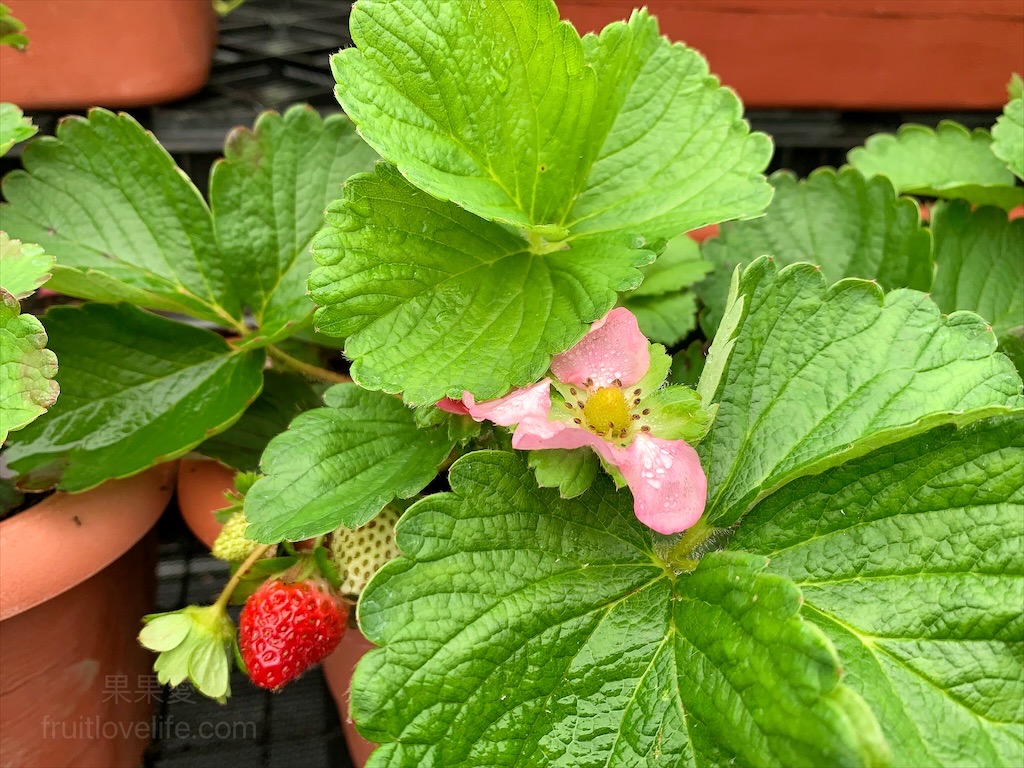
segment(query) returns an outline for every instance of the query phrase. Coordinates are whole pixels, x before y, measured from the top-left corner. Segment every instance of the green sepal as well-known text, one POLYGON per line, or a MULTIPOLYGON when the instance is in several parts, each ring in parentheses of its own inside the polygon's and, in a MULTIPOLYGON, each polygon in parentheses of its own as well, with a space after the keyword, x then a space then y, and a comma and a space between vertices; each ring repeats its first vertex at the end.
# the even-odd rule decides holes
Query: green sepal
POLYGON ((188 679, 203 694, 223 704, 230 695, 229 672, 230 645, 234 644, 235 626, 221 606, 198 606, 192 605, 177 611, 147 615, 142 619, 145 625, 138 636, 139 643, 159 654, 153 666, 159 682, 174 687, 188 679))
POLYGON ((703 341, 698 339, 692 342, 682 351, 673 356, 672 368, 669 380, 671 384, 680 384, 688 386, 696 386, 699 381, 706 360, 703 341))
POLYGON ((260 472, 237 472, 234 479, 235 492, 244 497, 255 482, 259 480, 262 476, 260 472))
POLYGON ((670 371, 673 359, 668 355, 664 346, 660 344, 651 344, 649 349, 650 361, 646 374, 629 390, 640 389, 645 396, 660 387, 666 379, 670 371))
POLYGON ((16 105, 9 103, 0 103, 0 156, 5 155, 15 144, 32 137, 39 129, 32 123, 30 118, 24 117, 22 112, 16 105))
POLYGON ((320 573, 335 590, 340 589, 343 582, 342 576, 331 558, 330 551, 325 547, 321 545, 316 547, 313 551, 313 557, 320 573))
POLYGON ((650 413, 644 416, 644 421, 651 429, 651 433, 657 437, 668 440, 681 439, 692 445, 699 443, 710 429, 718 406, 703 407, 700 395, 692 388, 671 384, 643 397, 642 404, 645 410, 650 408, 650 413))
POLYGON ((589 448, 585 447, 570 450, 556 449, 529 451, 528 464, 534 470, 538 486, 543 488, 557 487, 562 498, 567 499, 577 497, 588 490, 598 475, 599 460, 596 453, 589 448))
POLYGON ((249 675, 248 669, 243 657, 236 636, 231 643, 232 655, 237 669, 248 677, 249 675))
MULTIPOLYGON (((242 604, 269 578, 280 574, 287 570, 298 562, 299 556, 295 555, 288 555, 277 557, 260 559, 253 563, 242 577, 231 595, 230 600, 231 604, 242 604)), ((232 572, 236 572, 240 564, 236 563, 232 565, 232 572)))

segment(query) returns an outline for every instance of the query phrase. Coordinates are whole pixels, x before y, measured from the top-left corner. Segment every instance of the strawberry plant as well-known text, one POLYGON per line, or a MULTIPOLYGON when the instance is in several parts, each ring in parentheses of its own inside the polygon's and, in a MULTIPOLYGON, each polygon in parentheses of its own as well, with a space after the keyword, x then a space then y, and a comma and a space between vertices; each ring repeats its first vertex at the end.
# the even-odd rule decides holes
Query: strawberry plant
POLYGON ((4 230, 56 257, 50 286, 85 303, 53 308, 41 319, 60 363, 58 403, 9 442, 6 457, 21 487, 81 490, 196 450, 241 470, 215 550, 234 572, 216 604, 148 617, 139 639, 156 653, 159 678, 226 700, 232 657, 261 685, 274 690, 332 652, 350 609, 374 645, 353 677, 351 717, 377 749, 371 766, 846 765, 1019 765, 1024 758, 1023 580, 1024 560, 1024 218, 1024 126, 1019 78, 992 132, 946 123, 873 137, 839 169, 765 177, 772 141, 746 124, 738 97, 717 81, 698 52, 664 38, 646 11, 582 38, 549 0, 358 0, 350 17, 354 45, 331 59, 344 119, 296 108, 231 134, 204 201, 156 142, 129 118, 98 110, 27 146, 23 169, 5 179, 4 230), (686 233, 721 224, 719 235, 698 246, 686 233), (245 605, 237 631, 225 610, 230 601, 245 605))

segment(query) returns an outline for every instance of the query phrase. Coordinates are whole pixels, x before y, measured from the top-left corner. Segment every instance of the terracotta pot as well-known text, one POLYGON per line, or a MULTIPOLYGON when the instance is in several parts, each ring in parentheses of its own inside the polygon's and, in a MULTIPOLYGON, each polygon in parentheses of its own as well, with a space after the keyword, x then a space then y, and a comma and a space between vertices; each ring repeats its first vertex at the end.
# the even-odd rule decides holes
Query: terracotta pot
POLYGON ((227 504, 224 493, 234 488, 234 471, 215 461, 204 459, 186 459, 181 459, 177 485, 177 499, 179 508, 187 526, 208 549, 212 546, 222 527, 214 515, 216 511, 225 508, 227 504))
POLYGON ((210 0, 20 0, 8 3, 15 17, 25 23, 29 46, 24 53, 5 46, 0 49, 0 101, 12 102, 29 109, 77 108, 95 105, 121 107, 149 105, 187 96, 201 88, 208 76, 216 39, 216 17, 210 0))
POLYGON ((748 108, 919 109, 1001 109, 1006 100, 1005 85, 1011 72, 1024 70, 1024 5, 1018 0, 714 0, 687 2, 674 0, 558 0, 561 16, 572 21, 582 33, 599 30, 612 21, 627 18, 634 5, 646 5, 659 20, 663 34, 701 50, 723 82, 736 90, 748 108))
POLYGON ((135 642, 142 616, 153 608, 155 580, 156 541, 149 532, 172 495, 176 463, 169 463, 128 479, 113 481, 81 494, 54 493, 35 506, 0 523, 0 765, 4 768, 136 767, 152 734, 153 690, 150 684, 152 656, 135 642))
POLYGON ((351 682, 354 670, 360 659, 375 646, 367 640, 357 628, 349 627, 337 650, 322 662, 321 666, 325 680, 335 701, 342 724, 351 760, 355 768, 362 768, 377 745, 366 740, 358 732, 351 718, 349 704, 351 682))

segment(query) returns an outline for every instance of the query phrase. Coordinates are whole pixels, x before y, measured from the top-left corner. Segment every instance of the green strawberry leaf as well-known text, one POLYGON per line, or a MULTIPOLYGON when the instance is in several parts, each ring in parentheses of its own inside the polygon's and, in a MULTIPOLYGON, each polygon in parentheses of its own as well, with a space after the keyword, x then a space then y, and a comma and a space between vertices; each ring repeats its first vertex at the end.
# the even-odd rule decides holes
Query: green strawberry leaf
POLYGON ((253 472, 258 470, 260 457, 271 439, 285 430, 291 421, 302 412, 322 405, 322 399, 304 379, 299 376, 268 370, 264 375, 264 385, 259 397, 249 406, 239 420, 225 431, 205 441, 194 450, 234 469, 253 472))
POLYGON ((1020 99, 1024 99, 1024 81, 1018 73, 1013 73, 1007 85, 1007 93, 1010 100, 1020 99))
POLYGON ((484 218, 546 232, 551 240, 565 238, 564 221, 574 190, 578 190, 587 176, 591 139, 589 132, 597 78, 586 64, 580 39, 571 26, 560 23, 554 3, 532 1, 511 4, 490 0, 446 5, 443 9, 422 0, 363 0, 351 10, 350 31, 356 47, 343 50, 332 58, 338 100, 358 126, 364 139, 417 187, 443 200, 450 200, 484 218))
POLYGON ((1015 75, 1008 88, 1010 100, 1006 105, 1002 114, 992 129, 992 152, 1007 164, 1010 170, 1020 179, 1024 179, 1024 87, 1019 76, 1015 75))
POLYGON ((560 449, 529 451, 528 465, 535 471, 537 485, 543 488, 558 487, 561 498, 574 498, 581 495, 589 489, 598 475, 599 461, 596 453, 587 447, 569 450, 560 449))
POLYGON ((617 493, 603 476, 585 496, 565 501, 553 490, 538 489, 521 455, 480 451, 458 460, 450 472, 453 493, 430 496, 407 511, 398 526, 398 543, 405 556, 385 565, 363 593, 359 605, 360 628, 379 648, 362 659, 353 679, 352 713, 364 737, 382 744, 367 765, 463 768, 499 764, 583 768, 613 765, 880 765, 886 752, 877 724, 859 697, 841 683, 838 659, 822 633, 799 617, 800 592, 789 580, 764 573, 765 558, 742 553, 718 552, 707 555, 693 574, 677 576, 662 566, 654 551, 651 532, 636 521, 628 492, 617 493))
POLYGON ((355 176, 346 183, 345 196, 327 211, 327 227, 314 244, 314 255, 321 266, 310 278, 318 331, 347 338, 346 355, 352 359, 351 376, 364 387, 403 394, 409 404, 427 404, 468 390, 481 400, 504 395, 512 386, 535 382, 549 366, 551 356, 573 345, 592 323, 613 307, 618 291, 634 288, 642 278, 637 268, 651 259, 650 251, 634 249, 630 243, 594 238, 574 239, 568 248, 539 256, 528 251, 527 242, 501 225, 486 221, 415 189, 390 166, 379 163, 374 174, 355 176))
POLYGON ((829 283, 848 277, 875 279, 886 289, 905 287, 927 290, 931 283, 932 270, 931 247, 927 230, 921 227, 917 207, 912 200, 897 197, 891 184, 884 178, 866 179, 855 170, 847 167, 838 172, 822 167, 800 182, 790 172, 777 172, 769 179, 777 191, 763 218, 724 224, 718 237, 706 241, 703 252, 716 270, 696 288, 705 308, 700 321, 708 336, 713 335, 722 316, 733 270, 738 266, 744 267, 763 254, 771 254, 781 266, 803 261, 819 266, 829 283))
POLYGON ((245 537, 266 543, 284 540, 300 540, 329 532, 341 525, 355 529, 372 519, 392 498, 408 498, 419 492, 437 475, 438 468, 455 446, 445 427, 418 429, 413 413, 396 398, 360 389, 351 384, 340 384, 325 392, 326 407, 308 411, 295 418, 288 430, 270 442, 260 462, 265 476, 254 484, 245 498, 245 513, 250 524, 245 537))
POLYGON ((31 315, 21 314, 18 300, 5 290, 0 289, 0 443, 4 442, 11 431, 22 429, 46 411, 58 399, 59 387, 54 378, 57 372, 57 359, 53 352, 46 349, 47 335, 39 321, 31 315))
POLYGON ((655 296, 638 296, 634 293, 621 301, 621 305, 631 311, 636 317, 642 333, 650 340, 672 346, 678 343, 696 328, 697 303, 695 295, 689 290, 655 296))
POLYGON ((352 126, 343 116, 323 120, 305 107, 295 107, 283 116, 269 112, 258 119, 254 131, 238 130, 228 138, 225 160, 216 165, 211 181, 211 199, 216 216, 169 155, 132 117, 93 108, 87 118, 68 118, 59 125, 56 138, 43 138, 27 147, 22 159, 26 170, 10 173, 4 181, 3 227, 13 236, 39 244, 58 259, 51 287, 77 297, 109 302, 127 301, 151 309, 181 312, 246 334, 248 328, 244 312, 248 308, 263 326, 256 334, 263 344, 299 330, 313 310, 303 284, 312 262, 307 254, 309 241, 320 226, 325 203, 337 195, 347 174, 370 167, 372 153, 356 139, 352 126))
MULTIPOLYGON (((38 129, 32 122, 30 118, 24 117, 22 112, 16 105, 5 102, 0 102, 0 156, 5 155, 15 144, 28 139, 35 135, 38 129)), ((4 44, 4 40, 0 39, 0 45, 4 44)))
POLYGON ((22 52, 28 45, 28 38, 22 33, 25 29, 25 25, 18 19, 11 15, 10 8, 4 4, 0 3, 0 46, 10 46, 22 52))
POLYGON ((942 311, 971 310, 989 321, 1002 349, 1013 345, 1015 340, 1024 336, 1024 258, 1024 219, 1009 221, 1004 211, 988 207, 972 211, 969 205, 960 200, 936 206, 932 215, 932 229, 937 267, 932 296, 942 311))
POLYGON ((837 645, 848 682, 878 714, 897 766, 1018 766, 1024 763, 1024 626, 1019 617, 1024 600, 1024 411, 975 423, 958 430, 946 426, 881 449, 815 477, 800 479, 757 505, 742 522, 731 545, 770 557, 770 570, 798 582, 804 594, 803 616, 818 625, 837 645))
POLYGON ((25 171, 15 171, 5 176, 3 191, 8 202, 3 209, 4 228, 14 237, 40 244, 57 259, 52 280, 53 289, 78 297, 106 301, 126 300, 152 308, 181 312, 214 322, 241 327, 241 307, 232 287, 241 265, 224 262, 216 246, 210 213, 195 187, 177 168, 169 154, 131 117, 93 108, 87 118, 68 117, 58 125, 56 137, 44 137, 30 144, 21 156, 25 171))
POLYGON ((47 281, 55 261, 54 257, 47 254, 37 245, 12 239, 4 232, 0 230, 0 288, 19 300, 26 298, 47 281))
POLYGON ((863 147, 854 148, 848 155, 848 163, 867 177, 884 176, 890 179, 898 192, 947 199, 963 199, 975 205, 994 205, 1008 210, 1024 202, 1024 188, 1014 186, 1014 178, 1004 161, 993 154, 992 137, 984 129, 976 129, 972 132, 952 121, 941 121, 935 130, 919 125, 909 124, 902 126, 896 134, 880 134, 870 137, 863 147))
POLYGON ((18 485, 30 489, 49 488, 56 480, 61 490, 82 491, 109 479, 129 476, 158 463, 183 455, 211 435, 233 424, 261 390, 264 359, 262 351, 238 353, 214 332, 182 324, 124 305, 87 304, 79 307, 56 307, 43 318, 51 346, 60 361, 59 381, 62 393, 56 407, 13 440, 6 453, 9 466, 20 474, 18 485))
POLYGON ((760 215, 772 196, 763 174, 772 154, 772 141, 764 134, 751 132, 742 117, 742 105, 732 90, 720 86, 717 78, 709 74, 707 61, 694 50, 660 36, 656 19, 643 10, 634 11, 628 22, 614 22, 597 35, 587 35, 583 41, 587 59, 597 73, 598 85, 589 142, 600 147, 587 178, 570 212, 566 225, 572 233, 635 232, 650 241, 672 238, 710 223, 760 215))
POLYGON ((551 0, 532 0, 511 4, 490 0, 441 7, 430 0, 365 0, 353 9, 350 24, 356 47, 342 51, 332 59, 339 101, 370 144, 418 188, 487 219, 514 225, 552 242, 564 239, 571 231, 636 231, 653 238, 674 236, 687 229, 734 216, 756 215, 769 200, 760 175, 770 156, 770 142, 760 133, 750 137, 736 96, 708 75, 706 62, 696 52, 659 37, 656 21, 645 13, 581 41, 571 25, 559 22, 557 9, 551 0), (660 119, 653 127, 634 118, 639 109, 655 111, 660 119))
POLYGON ((282 115, 269 111, 258 118, 252 130, 236 128, 226 140, 224 160, 215 165, 209 185, 217 242, 225 262, 244 266, 247 279, 238 282, 239 299, 254 314, 262 335, 270 339, 293 331, 310 317, 315 307, 307 295, 306 282, 314 263, 309 251, 312 238, 323 224, 323 213, 329 202, 340 195, 342 184, 351 175, 371 168, 376 155, 354 132, 351 122, 340 114, 323 119, 310 107, 298 104, 282 115))
POLYGON ((702 258, 699 244, 685 236, 680 236, 669 241, 661 255, 652 263, 642 268, 643 281, 629 296, 638 297, 656 296, 675 293, 696 283, 715 266, 702 258))
POLYGON ((686 289, 701 279, 714 266, 701 257, 699 245, 689 237, 681 236, 670 241, 663 252, 654 263, 641 268, 644 278, 643 283, 620 301, 620 305, 630 310, 637 318, 640 329, 650 340, 668 345, 677 344, 696 327, 696 301, 694 295, 686 289))
POLYGON ((993 354, 997 341, 983 319, 966 311, 944 317, 927 295, 904 288, 885 294, 876 284, 848 278, 826 289, 820 270, 802 263, 777 271, 773 261, 763 257, 752 264, 737 281, 734 296, 710 354, 698 389, 705 403, 719 403, 718 414, 710 432, 698 449, 708 474, 709 494, 705 520, 723 527, 734 523, 760 498, 799 476, 813 474, 942 423, 962 423, 1023 404, 1021 379, 1005 357, 993 354))
MULTIPOLYGON (((750 132, 735 94, 719 85, 698 53, 660 37, 655 20, 644 12, 581 41, 571 26, 559 22, 551 0, 533 0, 512 4, 489 0, 439 8, 433 0, 365 1, 353 10, 352 27, 357 46, 334 57, 339 99, 370 144, 394 165, 346 184, 345 198, 329 211, 327 228, 313 248, 321 268, 310 278, 319 331, 347 337, 354 379, 367 388, 403 393, 409 403, 422 404, 469 390, 480 400, 504 394, 510 387, 536 381, 554 355, 574 344, 592 323, 614 306, 615 292, 636 289, 642 276, 636 272, 667 239, 700 225, 759 214, 771 197, 761 172, 772 154, 768 138, 750 132), (636 120, 645 110, 657 110, 658 122, 636 120)), ((676 301, 649 315, 671 326, 665 336, 680 337, 689 307, 676 301)))

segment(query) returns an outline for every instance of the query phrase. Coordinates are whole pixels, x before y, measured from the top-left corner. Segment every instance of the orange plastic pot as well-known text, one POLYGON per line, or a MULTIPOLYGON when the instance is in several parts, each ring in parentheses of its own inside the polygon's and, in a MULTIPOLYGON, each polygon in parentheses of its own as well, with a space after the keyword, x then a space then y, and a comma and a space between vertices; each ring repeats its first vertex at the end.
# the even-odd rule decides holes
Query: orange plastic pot
POLYGON ((1024 4, 1017 0, 706 0, 686 2, 678 0, 558 0, 561 16, 572 21, 581 33, 599 30, 612 21, 627 18, 635 5, 645 5, 658 18, 663 34, 701 50, 723 82, 737 90, 747 107, 774 108, 889 109, 1000 109, 1006 100, 1005 85, 1011 72, 1024 70, 1024 4))
POLYGON ((152 709, 154 698, 150 679, 152 656, 135 642, 142 616, 153 609, 157 542, 150 532, 173 492, 176 463, 169 463, 128 479, 112 481, 82 494, 57 493, 0 524, 0 765, 4 768, 135 768, 153 733, 152 709))
POLYGON ((203 459, 186 459, 181 459, 177 485, 177 498, 179 509, 186 524, 193 533, 207 548, 211 548, 222 527, 215 517, 215 512, 226 507, 228 503, 225 498, 225 492, 234 489, 234 471, 215 461, 203 459))
POLYGON ((0 46, 0 101, 13 102, 27 109, 81 108, 94 105, 120 107, 149 105, 188 96, 202 87, 208 76, 216 40, 216 16, 209 0, 16 0, 8 3, 14 16, 24 22, 30 43, 25 53, 0 46))
POLYGON ((350 715, 350 693, 352 677, 356 666, 363 656, 375 647, 357 628, 350 626, 336 651, 321 663, 323 675, 338 709, 350 757, 355 768, 362 768, 377 745, 368 741, 360 735, 350 715))

